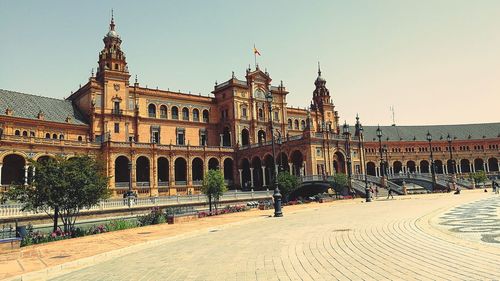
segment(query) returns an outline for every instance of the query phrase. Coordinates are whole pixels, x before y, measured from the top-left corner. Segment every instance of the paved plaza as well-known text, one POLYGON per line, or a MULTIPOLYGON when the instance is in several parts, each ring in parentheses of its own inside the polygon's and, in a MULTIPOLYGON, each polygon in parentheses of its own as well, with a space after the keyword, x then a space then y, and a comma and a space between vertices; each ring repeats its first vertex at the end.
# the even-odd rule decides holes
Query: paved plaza
POLYGON ((175 239, 91 266, 59 277, 53 280, 500 280, 500 245, 497 239, 487 235, 498 235, 500 196, 474 191, 457 196, 447 194, 400 197, 396 200, 381 200, 368 204, 358 199, 347 202, 314 205, 310 208, 296 211, 285 208, 284 218, 273 218, 264 214, 235 224, 212 227, 193 235, 179 236, 175 239), (480 215, 479 220, 473 218, 480 215))

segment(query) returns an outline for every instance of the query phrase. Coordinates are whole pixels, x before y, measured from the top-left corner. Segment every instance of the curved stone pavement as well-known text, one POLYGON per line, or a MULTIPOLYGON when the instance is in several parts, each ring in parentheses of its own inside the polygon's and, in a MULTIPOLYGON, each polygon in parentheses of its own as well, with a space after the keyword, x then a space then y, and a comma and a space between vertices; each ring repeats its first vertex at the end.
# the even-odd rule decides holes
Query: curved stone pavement
POLYGON ((285 218, 266 217, 246 224, 217 228, 202 234, 146 249, 59 277, 54 280, 500 280, 500 251, 485 251, 474 244, 456 243, 450 235, 435 235, 427 217, 436 215, 453 206, 485 197, 479 193, 454 197, 449 195, 433 196, 423 196, 419 199, 379 201, 368 204, 333 205, 290 214, 284 209, 285 218))

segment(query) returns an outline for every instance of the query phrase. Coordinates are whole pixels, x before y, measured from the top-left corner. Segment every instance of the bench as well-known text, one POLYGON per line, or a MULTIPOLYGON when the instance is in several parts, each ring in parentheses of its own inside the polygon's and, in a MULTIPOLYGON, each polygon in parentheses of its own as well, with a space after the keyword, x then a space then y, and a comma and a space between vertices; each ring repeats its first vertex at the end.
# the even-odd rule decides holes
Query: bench
POLYGON ((13 237, 15 238, 6 238, 0 239, 0 251, 2 251, 18 249, 20 248, 21 241, 22 239, 18 237, 13 237))

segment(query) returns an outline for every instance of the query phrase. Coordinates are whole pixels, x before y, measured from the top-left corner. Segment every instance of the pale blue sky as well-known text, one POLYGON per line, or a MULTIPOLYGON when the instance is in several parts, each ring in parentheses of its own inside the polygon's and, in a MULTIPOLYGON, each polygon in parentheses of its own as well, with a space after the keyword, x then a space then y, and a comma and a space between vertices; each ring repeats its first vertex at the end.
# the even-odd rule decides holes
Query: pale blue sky
POLYGON ((263 1, 13 1, 0 0, 0 88, 60 98, 65 97, 86 82, 103 46, 102 39, 108 29, 110 10, 114 8, 117 31, 121 35, 131 75, 138 74, 141 85, 209 95, 216 80, 220 82, 229 79, 232 71, 242 80, 249 64, 253 64, 252 46, 254 42, 263 55, 259 59, 260 68, 267 68, 276 85, 282 79, 289 92, 288 105, 305 107, 310 103, 319 59, 331 94, 341 119, 352 123, 357 112, 365 124, 391 124, 389 106, 395 105, 397 125, 500 122, 500 1, 469 1, 453 0, 403 1, 399 0, 375 1, 263 1))

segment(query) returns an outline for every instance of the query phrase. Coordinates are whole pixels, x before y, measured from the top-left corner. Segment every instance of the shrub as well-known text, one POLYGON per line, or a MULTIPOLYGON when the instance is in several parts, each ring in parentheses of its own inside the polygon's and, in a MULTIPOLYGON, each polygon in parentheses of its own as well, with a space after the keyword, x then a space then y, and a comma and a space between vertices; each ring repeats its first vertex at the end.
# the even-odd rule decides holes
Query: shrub
POLYGON ((165 215, 162 213, 159 207, 153 207, 150 213, 145 215, 139 216, 137 218, 140 226, 153 225, 163 223, 167 222, 166 221, 165 215))
POLYGON ((107 223, 106 224, 106 229, 109 231, 114 231, 123 230, 136 227, 138 226, 138 223, 134 221, 128 220, 119 219, 117 220, 113 220, 107 223))

